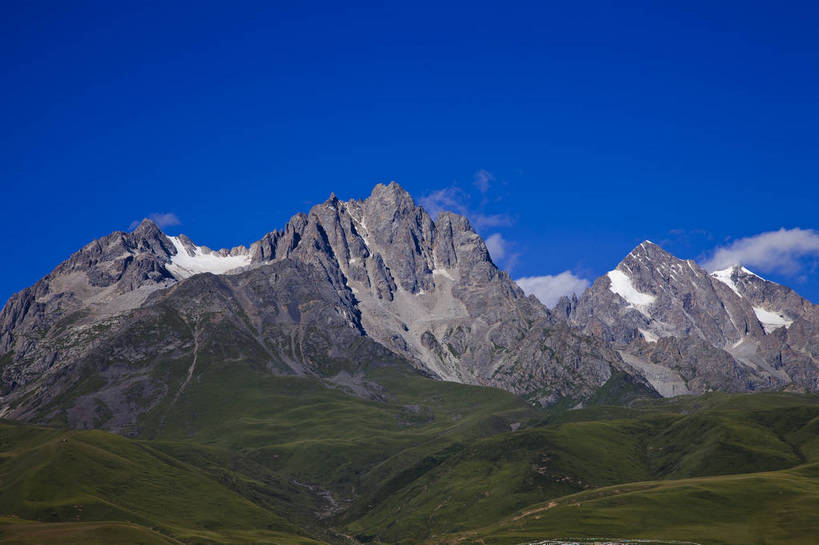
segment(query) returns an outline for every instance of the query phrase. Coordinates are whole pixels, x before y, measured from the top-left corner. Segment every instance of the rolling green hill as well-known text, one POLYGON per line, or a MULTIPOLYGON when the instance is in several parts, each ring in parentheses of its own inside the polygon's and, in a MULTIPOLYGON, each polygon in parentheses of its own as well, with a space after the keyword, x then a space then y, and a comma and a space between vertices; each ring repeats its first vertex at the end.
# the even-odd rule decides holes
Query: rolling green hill
POLYGON ((595 536, 687 541, 711 545, 743 544, 752 545, 810 545, 816 543, 816 530, 819 526, 819 465, 811 464, 783 471, 662 481, 651 481, 612 486, 557 498, 548 502, 534 505, 498 523, 456 536, 432 539, 428 543, 451 543, 491 545, 526 543, 546 538, 590 538, 595 536))
POLYGON ((632 409, 592 408, 553 415, 540 425, 478 440, 433 468, 349 524, 352 530, 362 536, 380 536, 391 542, 406 542, 480 526, 487 521, 497 520, 532 503, 622 483, 718 475, 739 474, 785 469, 818 460, 816 446, 819 439, 819 401, 818 397, 783 394, 740 396, 713 394, 706 397, 644 403, 632 409))
POLYGON ((638 400, 626 406, 595 406, 569 411, 534 409, 512 395, 498 390, 433 381, 401 365, 367 365, 351 371, 349 380, 340 383, 304 377, 281 377, 247 366, 203 360, 196 378, 172 407, 162 406, 142 416, 140 438, 130 439, 96 430, 78 431, 0 422, 0 543, 396 543, 519 543, 550 537, 607 535, 687 540, 705 543, 804 543, 809 529, 819 527, 819 396, 799 394, 708 395, 667 400, 638 400))
MULTIPOLYGON (((65 431, 3 423, 0 427, 0 443, 4 447, 0 461, 0 512, 7 516, 0 530, 4 539, 7 533, 28 533, 30 528, 14 521, 18 519, 46 522, 72 522, 127 521, 130 525, 95 526, 86 524, 79 531, 63 524, 64 531, 55 534, 86 536, 87 532, 103 532, 111 540, 150 536, 149 542, 171 542, 172 538, 224 542, 272 541, 285 535, 288 542, 314 543, 300 529, 280 516, 256 504, 193 467, 146 444, 99 431, 65 431)), ((46 526, 36 526, 37 531, 45 536, 52 535, 46 526)))
MULTIPOLYGON (((508 431, 512 424, 530 420, 540 414, 513 395, 499 390, 432 381, 402 366, 368 369, 367 380, 377 380, 384 400, 369 400, 354 396, 333 384, 309 378, 278 377, 243 366, 204 366, 203 370, 163 421, 148 413, 142 430, 146 439, 128 439, 100 431, 73 431, 8 422, 0 423, 0 514, 9 517, 0 530, 2 540, 34 529, 24 521, 71 523, 130 522, 130 526, 90 526, 88 531, 65 526, 65 538, 84 542, 90 532, 108 532, 111 536, 136 532, 147 540, 176 539, 186 542, 244 543, 311 543, 312 539, 339 539, 329 528, 329 518, 379 487, 425 456, 481 437, 508 431)), ((47 526, 37 531, 51 537, 47 526)))

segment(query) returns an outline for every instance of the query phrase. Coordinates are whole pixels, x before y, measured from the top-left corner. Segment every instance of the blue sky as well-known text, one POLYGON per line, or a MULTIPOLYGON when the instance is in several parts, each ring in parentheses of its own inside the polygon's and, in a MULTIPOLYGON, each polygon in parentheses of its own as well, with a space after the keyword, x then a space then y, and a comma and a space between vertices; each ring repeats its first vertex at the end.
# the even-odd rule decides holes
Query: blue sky
POLYGON ((335 192, 341 198, 366 197, 375 183, 396 180, 430 207, 449 202, 470 216, 512 277, 570 274, 572 279, 591 279, 609 270, 641 240, 651 239, 678 256, 706 262, 722 247, 753 261, 747 266, 819 302, 817 213, 819 161, 819 13, 815 4, 729 3, 497 3, 366 5, 249 2, 7 2, 0 23, 0 178, 2 182, 0 299, 32 283, 85 243, 152 214, 166 214, 167 233, 183 232, 211 248, 250 243, 335 192))

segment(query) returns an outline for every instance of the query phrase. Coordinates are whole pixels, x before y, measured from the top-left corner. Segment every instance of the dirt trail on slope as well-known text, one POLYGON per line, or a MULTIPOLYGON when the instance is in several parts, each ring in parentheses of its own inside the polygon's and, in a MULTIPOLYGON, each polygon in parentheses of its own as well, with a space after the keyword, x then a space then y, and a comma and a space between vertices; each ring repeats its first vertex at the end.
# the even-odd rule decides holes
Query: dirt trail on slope
POLYGON ((546 506, 526 511, 519 515, 513 518, 512 520, 516 521, 531 515, 534 514, 545 511, 557 506, 557 502, 552 501, 546 506))

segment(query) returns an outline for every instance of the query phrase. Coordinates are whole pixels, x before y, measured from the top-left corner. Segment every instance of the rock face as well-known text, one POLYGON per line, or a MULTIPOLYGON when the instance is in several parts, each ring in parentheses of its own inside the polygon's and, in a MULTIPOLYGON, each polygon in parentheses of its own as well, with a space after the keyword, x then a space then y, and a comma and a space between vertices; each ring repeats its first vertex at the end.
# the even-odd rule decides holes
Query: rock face
POLYGON ((92 320, 138 307, 152 291, 171 284, 175 280, 165 267, 176 252, 170 240, 150 220, 146 220, 130 233, 117 232, 94 241, 83 248, 34 285, 12 296, 0 313, 0 353, 16 352, 25 353, 35 348, 51 329, 74 314, 77 319, 79 312, 89 315, 92 320))
MULTIPOLYGON (((22 420, 65 423, 75 428, 102 427, 128 435, 140 434, 140 416, 156 408, 151 428, 156 430, 192 378, 214 366, 247 365, 277 374, 317 376, 332 382, 339 374, 346 378, 354 375, 358 366, 378 362, 403 363, 386 348, 361 335, 350 291, 337 292, 314 266, 286 259, 234 275, 199 274, 164 289, 155 290, 140 307, 96 323, 68 326, 65 333, 46 336, 34 351, 4 367, 4 381, 9 377, 15 386, 4 398, 4 416, 22 420), (39 357, 39 350, 55 355, 35 376, 26 376, 32 360, 39 357)), ((368 384, 360 381, 358 395, 368 395, 368 384)), ((378 398, 377 388, 368 397, 378 398)))
POLYGON ((647 240, 633 250, 616 268, 597 280, 579 299, 561 301, 558 306, 572 324, 614 346, 624 359, 636 368, 664 395, 699 393, 710 390, 745 391, 786 387, 814 391, 818 388, 819 346, 817 307, 788 288, 766 280, 740 266, 709 273, 691 261, 678 259, 647 240))
MULTIPOLYGON (((34 285, 12 296, 0 312, 0 376, 0 395, 37 379, 42 373, 55 364, 72 357, 54 345, 57 338, 72 337, 77 330, 105 323, 143 305, 152 292, 172 285, 198 271, 189 270, 191 262, 220 261, 226 251, 214 252, 194 246, 186 237, 167 237, 152 221, 145 219, 132 233, 116 232, 88 244, 34 285)), ((234 254, 249 251, 240 247, 233 250, 234 254)), ((234 267, 222 267, 221 273, 234 267)))
MULTIPOLYGON (((434 221, 399 185, 377 185, 368 199, 342 202, 335 197, 290 220, 283 230, 270 232, 248 248, 215 251, 194 244, 186 236, 168 237, 147 220, 131 233, 115 233, 87 245, 34 286, 13 296, 0 314, 0 415, 37 421, 61 419, 75 426, 102 426, 126 433, 135 433, 139 415, 175 400, 202 363, 203 354, 218 354, 279 373, 308 375, 331 381, 341 372, 347 385, 357 361, 391 360, 408 363, 434 378, 503 388, 545 405, 566 399, 573 404, 591 396, 616 373, 632 375, 636 386, 652 392, 639 373, 601 339, 582 332, 521 291, 515 283, 492 263, 485 245, 464 217, 444 212, 434 221), (188 370, 180 375, 166 369, 188 370)), ((356 384, 357 394, 378 396, 365 384, 356 384)))
POLYGON ((368 200, 341 202, 334 196, 305 215, 296 215, 283 231, 272 232, 251 247, 254 264, 288 257, 312 264, 324 271, 329 281, 339 289, 349 287, 354 293, 364 333, 440 378, 466 383, 497 386, 548 404, 564 397, 583 399, 611 377, 611 367, 627 368, 618 355, 596 339, 583 335, 556 318, 533 297, 526 297, 513 281, 493 264, 483 241, 463 216, 444 212, 434 221, 397 183, 376 186, 368 200))

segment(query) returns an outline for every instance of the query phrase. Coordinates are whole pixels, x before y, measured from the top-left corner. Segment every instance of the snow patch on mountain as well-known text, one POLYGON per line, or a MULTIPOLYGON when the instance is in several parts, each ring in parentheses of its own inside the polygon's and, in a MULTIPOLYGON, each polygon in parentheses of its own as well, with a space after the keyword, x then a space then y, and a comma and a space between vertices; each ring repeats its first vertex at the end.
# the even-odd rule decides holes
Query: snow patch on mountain
POLYGON ((757 274, 744 267, 739 267, 742 272, 760 279, 763 280, 768 281, 757 274))
POLYGON ((753 307, 753 310, 763 327, 763 328, 767 334, 783 326, 787 328, 793 323, 793 320, 789 319, 782 314, 770 311, 760 307, 753 307))
POLYGON ((610 283, 609 289, 614 293, 620 296, 630 304, 642 312, 644 312, 642 308, 651 304, 656 300, 655 296, 638 291, 634 286, 630 278, 620 270, 616 269, 607 273, 610 283))
POLYGON ((752 276, 761 280, 765 280, 765 279, 744 267, 739 265, 734 265, 728 268, 712 272, 710 275, 732 289, 738 296, 743 297, 736 284, 733 279, 734 275, 738 276, 741 274, 752 276))
POLYGON ((171 264, 166 266, 167 270, 180 279, 202 273, 225 274, 236 269, 250 265, 251 257, 249 252, 241 255, 223 255, 203 247, 194 245, 186 247, 178 236, 169 236, 168 238, 173 244, 177 251, 176 255, 171 257, 171 264))
POLYGON ((735 268, 735 265, 726 269, 721 270, 712 272, 711 276, 726 285, 735 293, 739 296, 742 297, 735 283, 731 278, 735 268))

